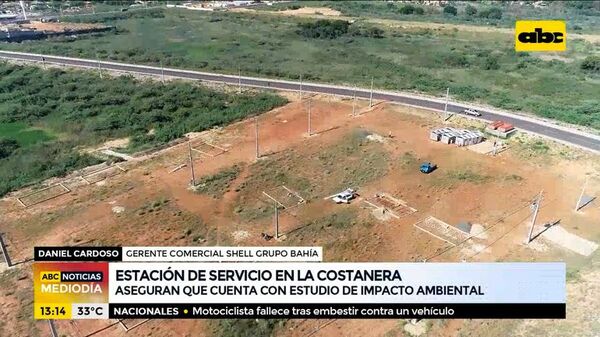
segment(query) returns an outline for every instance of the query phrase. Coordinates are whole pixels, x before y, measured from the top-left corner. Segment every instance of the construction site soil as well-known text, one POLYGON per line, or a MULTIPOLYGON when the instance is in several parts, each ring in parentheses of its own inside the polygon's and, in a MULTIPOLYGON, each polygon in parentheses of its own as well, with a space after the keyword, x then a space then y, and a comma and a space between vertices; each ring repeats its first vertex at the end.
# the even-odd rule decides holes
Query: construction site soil
MULTIPOLYGON (((227 150, 208 153, 205 147, 193 152, 197 191, 191 190, 187 142, 139 160, 125 162, 127 171, 24 209, 13 196, 0 200, 0 225, 15 267, 0 273, 0 336, 50 336, 47 322, 32 320, 32 272, 30 263, 34 246, 55 245, 190 246, 234 245, 247 246, 266 245, 323 246, 325 261, 568 261, 568 293, 591 289, 598 273, 598 251, 586 257, 545 238, 543 232, 529 245, 524 244, 529 225, 531 200, 542 190, 544 194, 535 234, 545 230, 543 224, 558 221, 562 229, 591 242, 600 242, 600 207, 594 201, 580 212, 573 211, 586 175, 595 182, 600 176, 600 158, 553 144, 542 153, 531 147, 533 140, 512 141, 510 148, 495 157, 428 140, 431 127, 473 124, 454 117, 448 122, 429 111, 379 103, 370 109, 364 101, 356 102, 356 116, 352 116, 353 100, 334 97, 314 96, 300 101, 296 94, 289 94, 290 103, 258 117, 260 159, 256 159, 254 118, 193 136, 192 144, 209 143, 227 150), (471 233, 453 236, 454 231, 431 222, 435 237, 413 225, 431 216, 451 226, 466 222, 473 224, 471 233), (401 215, 382 217, 364 200, 377 200, 380 193, 391 196, 390 211, 401 215), (273 201, 265 193, 284 205, 280 215, 280 239, 265 240, 263 234, 273 235, 273 201), (339 205, 326 198, 347 188, 355 188, 360 196, 347 205, 339 205), (419 172, 419 164, 425 161, 435 162, 439 168, 429 175, 419 172), (307 114, 309 99, 311 103, 311 131, 309 136, 307 114), (403 206, 416 210, 403 213, 403 206)), ((590 336, 594 324, 588 313, 600 310, 600 302, 593 296, 579 296, 578 304, 568 303, 567 321, 547 321, 542 325, 526 320, 452 320, 426 321, 413 325, 404 320, 290 320, 274 332, 279 336, 465 336, 550 335, 557 326, 573 336, 590 336)), ((212 336, 208 320, 148 321, 127 332, 115 321, 86 321, 55 321, 60 336, 133 336, 212 336)), ((599 184, 588 183, 589 193, 600 193, 599 184)))

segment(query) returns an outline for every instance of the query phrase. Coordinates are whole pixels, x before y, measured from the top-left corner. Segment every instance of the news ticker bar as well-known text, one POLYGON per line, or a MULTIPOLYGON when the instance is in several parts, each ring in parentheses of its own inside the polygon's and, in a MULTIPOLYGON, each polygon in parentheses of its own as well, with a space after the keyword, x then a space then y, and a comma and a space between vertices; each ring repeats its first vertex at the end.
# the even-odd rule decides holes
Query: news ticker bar
POLYGON ((34 247, 34 260, 41 262, 60 261, 101 262, 320 262, 323 258, 322 247, 107 247, 70 247, 48 246, 48 247, 34 247))
POLYGON ((421 319, 447 319, 566 319, 566 305, 562 303, 498 303, 492 304, 446 303, 427 304, 417 303, 387 304, 366 304, 362 303, 346 304, 244 304, 206 304, 72 304, 72 306, 58 304, 36 305, 36 316, 45 319, 245 319, 304 318, 317 319, 321 318, 332 319, 384 319, 388 318, 421 319))

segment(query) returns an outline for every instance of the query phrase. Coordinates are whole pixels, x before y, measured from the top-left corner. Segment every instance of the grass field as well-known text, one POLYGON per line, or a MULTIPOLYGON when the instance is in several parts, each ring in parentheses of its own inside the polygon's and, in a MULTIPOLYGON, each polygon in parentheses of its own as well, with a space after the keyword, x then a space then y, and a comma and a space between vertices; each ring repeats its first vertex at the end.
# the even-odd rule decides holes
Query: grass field
POLYGON ((0 123, 0 137, 3 138, 13 139, 17 141, 21 148, 38 143, 50 140, 55 137, 44 130, 32 128, 21 122, 15 122, 13 123, 0 123))
POLYGON ((372 77, 376 87, 391 90, 413 91, 442 96, 448 86, 453 99, 486 103, 500 108, 533 113, 540 116, 600 129, 600 100, 597 96, 600 78, 599 74, 581 69, 581 64, 586 57, 599 53, 599 46, 580 40, 570 40, 567 52, 542 58, 538 54, 514 53, 513 37, 507 34, 419 28, 384 27, 383 38, 375 38, 361 32, 374 28, 371 24, 359 21, 351 25, 349 32, 334 39, 307 38, 297 33, 300 23, 308 22, 312 19, 241 13, 200 13, 196 11, 170 9, 164 11, 164 17, 157 17, 156 13, 148 16, 108 21, 117 27, 116 33, 82 36, 76 39, 62 38, 16 44, 2 44, 0 48, 90 58, 97 58, 155 65, 162 63, 166 66, 235 74, 240 70, 245 75, 297 79, 302 75, 304 80, 347 84, 368 87, 372 77))

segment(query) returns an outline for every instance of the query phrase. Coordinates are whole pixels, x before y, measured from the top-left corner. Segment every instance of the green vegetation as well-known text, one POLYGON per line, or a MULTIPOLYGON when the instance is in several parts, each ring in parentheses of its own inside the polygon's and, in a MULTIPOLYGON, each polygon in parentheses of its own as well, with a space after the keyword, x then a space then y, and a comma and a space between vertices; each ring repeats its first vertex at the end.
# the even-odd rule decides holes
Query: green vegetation
MULTIPOLYGON (((419 15, 423 15, 425 11, 422 7, 416 6, 410 5, 412 4, 406 4, 408 5, 403 5, 397 8, 397 13, 404 15, 410 15, 414 14, 419 15)), ((388 8, 392 9, 395 6, 392 4, 388 4, 388 8)))
POLYGON ((299 227, 300 229, 296 234, 303 236, 303 231, 306 231, 310 233, 318 233, 330 229, 338 229, 345 230, 356 225, 358 221, 358 215, 356 211, 352 210, 345 209, 335 213, 329 214, 319 218, 315 219, 304 224, 299 227))
POLYGON ((515 182, 522 181, 524 178, 522 176, 515 174, 509 174, 511 175, 506 175, 504 178, 505 181, 510 181, 515 182))
POLYGON ((300 29, 296 32, 300 35, 307 38, 336 39, 346 34, 350 25, 347 21, 339 20, 318 20, 314 22, 303 22, 298 24, 299 28, 300 29))
MULTIPOLYGON (((433 22, 499 26, 504 27, 514 27, 515 20, 522 19, 531 19, 535 20, 565 18, 568 23, 568 29, 581 30, 588 32, 599 32, 600 7, 592 1, 545 1, 543 6, 534 6, 532 2, 521 4, 511 1, 453 1, 444 6, 434 6, 418 5, 380 1, 301 1, 302 6, 327 7, 340 11, 343 15, 362 18, 366 17, 418 21, 429 21, 433 22), (448 7, 456 9, 456 14, 448 7)), ((278 6, 269 6, 271 10, 278 6)))
POLYGON ((417 168, 417 163, 418 159, 416 153, 415 153, 411 151, 406 152, 400 156, 399 161, 400 166, 404 169, 413 169, 417 168))
POLYGON ((449 15, 456 16, 458 13, 458 11, 456 7, 449 5, 448 5, 444 7, 443 11, 444 13, 449 15))
POLYGON ((229 190, 230 185, 238 176, 241 171, 241 165, 234 165, 234 166, 223 169, 216 174, 204 177, 197 183, 195 190, 196 192, 210 195, 215 198, 219 197, 229 190))
POLYGON ((593 73, 600 74, 600 56, 596 55, 593 55, 586 57, 581 64, 581 69, 593 73))
POLYGON ((516 138, 515 143, 519 148, 519 152, 518 152, 520 156, 525 158, 545 156, 550 154, 550 148, 546 142, 542 140, 516 138))
POLYGON ((17 141, 13 139, 0 139, 0 159, 6 158, 7 157, 11 155, 14 151, 18 149, 19 145, 17 141))
MULTIPOLYGON (((16 141, 19 147, 32 145, 41 142, 47 141, 54 138, 54 137, 44 130, 32 128, 21 122, 15 122, 11 123, 0 123, 0 139, 8 139, 16 141)), ((0 110, 2 109, 0 106, 0 110)))
POLYGON ((136 214, 139 215, 143 215, 149 213, 151 213, 160 212, 164 206, 168 205, 170 202, 170 200, 166 198, 159 198, 155 200, 144 205, 137 209, 136 214))
POLYGON ((349 133, 338 143, 323 148, 315 149, 308 153, 301 153, 293 149, 277 154, 253 164, 249 168, 249 176, 238 188, 239 193, 234 211, 243 221, 254 221, 271 215, 274 211, 273 204, 261 201, 261 192, 271 190, 284 185, 299 193, 304 199, 309 200, 338 192, 350 187, 360 187, 385 175, 389 169, 389 156, 380 143, 367 140, 366 136, 371 133, 361 129, 356 129, 349 133), (289 168, 298 168, 293 171, 289 168))
POLYGON ((471 17, 475 16, 477 13, 477 8, 469 4, 469 5, 466 6, 464 11, 466 16, 471 17))
POLYGON ((380 244, 376 235, 365 235, 365 233, 372 233, 371 227, 373 226, 374 220, 370 215, 362 216, 358 208, 349 207, 335 208, 335 213, 321 214, 316 218, 305 221, 293 230, 293 234, 287 233, 287 244, 293 246, 315 245, 322 246, 327 252, 327 261, 344 261, 356 259, 357 254, 365 253, 374 249, 380 244))
POLYGON ((224 319, 214 323, 212 332, 214 336, 225 337, 267 337, 274 336, 274 332, 279 326, 279 328, 283 326, 287 320, 283 319, 263 319, 259 320, 249 319, 224 319))
POLYGON ((65 16, 60 19, 64 22, 85 23, 110 23, 117 20, 135 19, 148 18, 164 18, 164 11, 161 9, 149 9, 147 10, 136 10, 121 12, 100 13, 96 15, 76 16, 65 16))
MULTIPOLYGON (((421 92, 442 96, 448 86, 453 99, 486 103, 503 109, 535 113, 540 116, 600 129, 600 99, 598 95, 598 74, 588 70, 588 61, 582 70, 581 60, 598 52, 598 46, 581 40, 570 40, 567 52, 561 54, 559 59, 541 59, 538 54, 514 53, 514 37, 510 34, 492 32, 486 33, 454 30, 376 26, 360 20, 349 25, 346 33, 340 36, 344 29, 330 30, 331 24, 316 24, 315 20, 259 14, 221 13, 204 13, 176 9, 164 11, 164 18, 145 17, 114 21, 118 33, 100 36, 84 36, 73 41, 53 39, 15 44, 2 44, 0 48, 88 58, 96 58, 159 65, 234 74, 240 69, 244 75, 282 78, 337 83, 368 87, 373 76, 375 87, 388 90, 421 92), (299 27, 307 27, 306 35, 328 38, 308 38, 298 34, 299 27)), ((345 2, 330 4, 348 9, 354 6, 367 6, 387 12, 385 2, 345 2)), ((478 14, 487 7, 477 5, 478 14)), ((361 15, 375 15, 369 10, 361 15)), ((460 17, 464 10, 457 5, 460 17)))
POLYGON ((447 173, 447 177, 451 180, 459 181, 464 182, 470 182, 478 184, 483 183, 487 181, 492 177, 480 174, 469 169, 463 170, 457 170, 451 171, 447 173))
POLYGON ((80 153, 79 149, 85 146, 92 146, 114 138, 132 137, 128 151, 141 150, 164 144, 192 131, 201 131, 215 126, 219 126, 263 112, 285 103, 285 99, 271 94, 227 94, 180 81, 164 85, 154 82, 141 82, 131 77, 101 78, 94 72, 51 70, 0 63, 0 195, 29 184, 55 176, 61 176, 73 170, 100 162, 98 159, 80 153))
POLYGON ((45 179, 56 176, 63 176, 69 172, 76 169, 100 163, 100 160, 85 154, 81 154, 74 150, 74 147, 78 145, 72 141, 55 141, 53 142, 41 143, 25 148, 20 148, 13 152, 7 157, 0 159, 0 196, 9 192, 30 184, 39 182, 45 179))
POLYGON ((488 175, 482 174, 469 168, 463 168, 461 169, 456 169, 450 170, 444 173, 440 176, 436 176, 433 181, 433 184, 438 186, 445 187, 451 187, 458 183, 464 183, 481 184, 489 182, 493 178, 488 175))

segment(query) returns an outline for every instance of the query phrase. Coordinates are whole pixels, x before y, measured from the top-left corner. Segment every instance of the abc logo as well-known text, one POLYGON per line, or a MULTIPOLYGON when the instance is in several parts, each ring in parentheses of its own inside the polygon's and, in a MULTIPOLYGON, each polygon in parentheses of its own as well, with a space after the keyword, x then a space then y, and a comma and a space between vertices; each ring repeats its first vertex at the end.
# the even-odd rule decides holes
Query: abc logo
POLYGON ((52 283, 61 281, 61 272, 59 271, 44 271, 40 273, 40 280, 43 282, 47 282, 52 283))
POLYGON ((535 28, 535 32, 523 32, 518 35, 518 40, 523 43, 561 43, 565 40, 563 38, 564 34, 561 32, 543 32, 541 28, 535 28))
POLYGON ((566 25, 564 21, 542 21, 517 21, 515 28, 515 51, 562 51, 566 50, 566 25))

